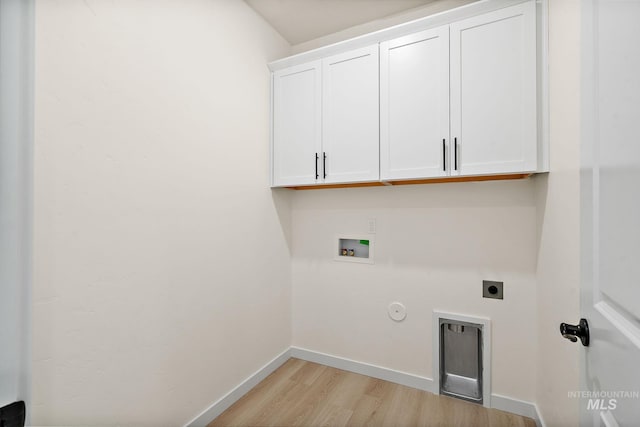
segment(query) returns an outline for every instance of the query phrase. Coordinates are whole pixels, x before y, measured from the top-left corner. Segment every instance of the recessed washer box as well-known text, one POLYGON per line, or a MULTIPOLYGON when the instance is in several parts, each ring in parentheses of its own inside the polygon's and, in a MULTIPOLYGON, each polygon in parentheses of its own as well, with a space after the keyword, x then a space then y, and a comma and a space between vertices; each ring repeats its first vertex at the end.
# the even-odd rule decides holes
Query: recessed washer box
POLYGON ((361 235, 338 235, 335 237, 334 254, 334 260, 338 261, 347 262, 374 264, 374 241, 371 234, 361 235))

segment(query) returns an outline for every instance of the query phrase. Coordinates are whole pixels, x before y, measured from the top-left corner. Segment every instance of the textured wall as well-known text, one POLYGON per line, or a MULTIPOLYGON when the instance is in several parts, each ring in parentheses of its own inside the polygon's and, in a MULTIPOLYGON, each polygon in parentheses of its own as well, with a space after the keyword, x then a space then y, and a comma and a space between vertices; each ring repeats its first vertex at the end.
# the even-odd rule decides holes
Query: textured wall
POLYGON ((287 55, 289 46, 243 2, 235 0, 150 1, 48 0, 37 2, 36 17, 35 259, 34 354, 34 425, 179 425, 188 421, 290 345, 290 276, 288 202, 284 194, 273 195, 268 187, 269 75, 266 62, 287 55))

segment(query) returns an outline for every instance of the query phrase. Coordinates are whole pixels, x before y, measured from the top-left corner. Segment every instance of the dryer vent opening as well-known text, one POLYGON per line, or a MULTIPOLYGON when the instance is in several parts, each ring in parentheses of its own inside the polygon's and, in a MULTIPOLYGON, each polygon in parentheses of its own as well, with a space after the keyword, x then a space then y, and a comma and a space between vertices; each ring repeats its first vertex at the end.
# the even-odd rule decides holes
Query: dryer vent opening
POLYGON ((483 404, 483 325, 441 318, 439 325, 440 349, 439 386, 440 394, 447 395, 476 403, 483 404))

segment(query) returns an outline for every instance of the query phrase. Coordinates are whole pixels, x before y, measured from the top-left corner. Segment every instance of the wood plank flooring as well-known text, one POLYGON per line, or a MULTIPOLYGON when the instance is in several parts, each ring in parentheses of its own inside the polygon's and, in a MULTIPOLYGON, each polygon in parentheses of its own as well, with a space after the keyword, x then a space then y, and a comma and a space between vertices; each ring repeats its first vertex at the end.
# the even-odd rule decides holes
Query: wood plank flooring
POLYGON ((304 427, 327 426, 333 427, 346 426, 448 427, 453 426, 492 427, 535 427, 534 420, 444 396, 440 396, 401 385, 321 365, 292 358, 264 380, 212 422, 207 427, 232 426, 244 427, 253 426, 299 426, 304 427))

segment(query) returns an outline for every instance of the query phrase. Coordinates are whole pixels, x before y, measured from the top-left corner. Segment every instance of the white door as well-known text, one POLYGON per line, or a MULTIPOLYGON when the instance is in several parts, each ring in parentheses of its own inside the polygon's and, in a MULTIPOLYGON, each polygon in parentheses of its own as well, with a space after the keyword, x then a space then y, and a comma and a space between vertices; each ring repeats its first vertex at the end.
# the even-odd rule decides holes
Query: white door
MULTIPOLYGON (((31 337, 30 320, 31 312, 30 261, 32 229, 31 218, 33 147, 33 84, 34 38, 33 33, 34 19, 32 2, 0 0, 0 408, 22 399, 29 403, 31 369, 30 348, 31 337)), ((4 416, 0 424, 5 425, 4 416)))
POLYGON ((381 43, 380 48, 380 174, 382 180, 437 177, 449 175, 447 158, 449 137, 449 26, 439 28, 418 33, 381 43))
POLYGON ((537 166, 536 75, 536 17, 535 2, 530 1, 454 23, 450 26, 451 48, 451 134, 453 140, 453 175, 497 174, 535 171, 537 166))
POLYGON ((324 183, 334 183, 368 181, 375 181, 379 179, 379 80, 378 44, 323 59, 323 81, 322 130, 324 183))
POLYGON ((320 60, 310 63, 292 67, 275 72, 273 76, 273 186, 304 185, 315 184, 319 182, 320 173, 321 137, 321 65, 320 60))
POLYGON ((582 140, 581 212, 582 230, 582 290, 581 313, 590 325, 590 344, 585 348, 581 374, 581 388, 592 393, 605 393, 601 396, 593 395, 580 400, 581 426, 640 426, 640 112, 640 2, 625 0, 589 0, 582 2, 583 11, 582 140))

